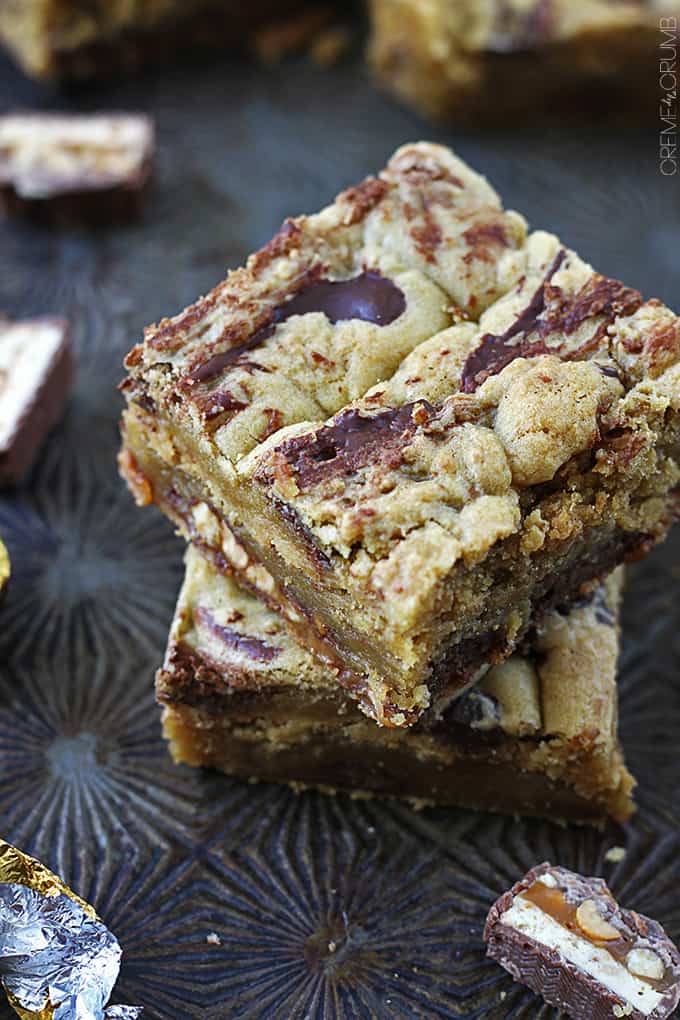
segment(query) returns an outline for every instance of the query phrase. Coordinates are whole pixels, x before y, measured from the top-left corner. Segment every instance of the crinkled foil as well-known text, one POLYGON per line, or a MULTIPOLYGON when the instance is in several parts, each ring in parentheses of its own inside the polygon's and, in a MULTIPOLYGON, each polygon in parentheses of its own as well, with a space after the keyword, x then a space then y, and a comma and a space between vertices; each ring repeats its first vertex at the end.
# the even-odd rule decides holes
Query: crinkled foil
POLYGON ((97 917, 92 907, 79 898, 39 861, 25 855, 0 839, 0 979, 12 1006, 23 1020, 135 1020, 142 1010, 136 1006, 105 1006, 119 973, 121 948, 114 936, 97 917))

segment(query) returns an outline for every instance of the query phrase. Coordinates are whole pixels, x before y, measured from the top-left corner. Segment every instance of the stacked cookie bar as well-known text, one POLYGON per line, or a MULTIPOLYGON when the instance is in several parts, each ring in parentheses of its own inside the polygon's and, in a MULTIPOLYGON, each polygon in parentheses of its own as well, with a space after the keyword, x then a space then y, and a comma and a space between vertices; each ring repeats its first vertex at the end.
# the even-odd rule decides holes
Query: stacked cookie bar
POLYGON ((481 122, 507 123, 509 119, 551 119, 607 112, 630 121, 648 110, 655 97, 648 70, 665 30, 673 35, 680 12, 679 0, 656 0, 652 3, 587 0, 451 0, 370 0, 371 28, 370 58, 377 75, 395 95, 432 117, 477 125, 481 122))
POLYGON ((26 73, 41 79, 88 78, 140 69, 157 60, 165 60, 174 55, 209 49, 221 51, 226 47, 248 48, 259 31, 271 27, 284 26, 289 18, 302 15, 315 5, 314 0, 253 0, 247 6, 235 0, 109 0, 95 4, 81 0, 21 0, 0 4, 0 46, 7 49, 26 73))
POLYGON ((550 234, 529 231, 521 215, 504 210, 493 188, 447 149, 423 143, 400 148, 382 173, 344 192, 320 214, 287 221, 272 241, 208 295, 179 315, 153 326, 128 356, 121 470, 140 504, 159 504, 191 543, 186 578, 158 691, 174 756, 237 774, 586 820, 629 814, 631 781, 623 765, 616 732, 617 581, 605 579, 622 562, 640 557, 663 537, 676 512, 680 479, 680 323, 670 309, 595 271, 550 234))

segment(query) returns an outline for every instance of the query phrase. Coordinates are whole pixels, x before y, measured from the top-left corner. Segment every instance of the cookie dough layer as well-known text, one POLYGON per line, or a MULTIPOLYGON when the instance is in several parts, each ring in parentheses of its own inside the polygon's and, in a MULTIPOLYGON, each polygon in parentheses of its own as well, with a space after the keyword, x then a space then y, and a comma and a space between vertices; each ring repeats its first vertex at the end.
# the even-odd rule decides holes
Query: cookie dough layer
POLYGON ((661 24, 673 32, 672 18, 680 16, 679 0, 658 0, 654 3, 587 0, 439 0, 372 0, 371 61, 378 75, 398 97, 434 117, 464 122, 506 121, 509 116, 533 119, 575 114, 581 117, 606 110, 624 120, 654 108, 657 84, 649 72, 658 60, 661 24))
POLYGON ((184 521, 185 532, 284 611, 376 720, 393 726, 411 725, 439 693, 465 685, 488 663, 504 659, 548 608, 577 596, 621 561, 639 556, 664 535, 676 511, 680 444, 680 324, 671 310, 596 272, 548 233, 527 234, 519 216, 504 211, 491 187, 446 149, 423 143, 399 149, 379 179, 368 179, 318 215, 289 221, 269 245, 206 297, 177 317, 150 328, 128 357, 122 470, 141 504, 156 501, 184 521))
POLYGON ((0 42, 6 46, 27 73, 39 78, 68 77, 89 77, 144 67, 152 60, 167 60, 170 55, 198 48, 220 48, 247 44, 257 30, 310 6, 305 0, 254 0, 246 6, 236 0, 88 0, 5 0, 0 6, 0 42))
POLYGON ((175 761, 214 767, 242 777, 499 811, 599 823, 608 815, 622 821, 632 813, 632 782, 618 746, 616 688, 618 574, 584 604, 568 613, 553 612, 526 651, 489 671, 481 683, 453 701, 443 699, 406 733, 374 726, 341 694, 332 674, 294 640, 282 620, 232 580, 217 573, 191 546, 164 667, 157 676, 157 696, 164 708, 164 731, 175 761))

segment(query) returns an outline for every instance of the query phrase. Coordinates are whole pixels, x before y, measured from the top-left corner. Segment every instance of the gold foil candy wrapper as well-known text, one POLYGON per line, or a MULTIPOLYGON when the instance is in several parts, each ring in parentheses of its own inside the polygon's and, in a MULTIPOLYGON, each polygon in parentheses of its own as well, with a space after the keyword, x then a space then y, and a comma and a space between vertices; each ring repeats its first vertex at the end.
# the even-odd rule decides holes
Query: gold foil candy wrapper
POLYGON ((136 1020, 142 1010, 137 1006, 105 1006, 119 972, 121 949, 116 939, 100 920, 91 906, 77 896, 53 873, 38 861, 0 839, 0 980, 14 1009, 23 1020, 136 1020))
POLYGON ((6 547, 0 538, 0 599, 1 599, 10 577, 11 570, 9 556, 6 547))
POLYGON ((96 914, 93 908, 74 893, 52 872, 38 860, 23 853, 10 844, 0 838, 0 883, 9 883, 22 885, 30 888, 46 897, 50 897, 62 894, 67 896, 80 905, 89 917, 96 918, 96 914))

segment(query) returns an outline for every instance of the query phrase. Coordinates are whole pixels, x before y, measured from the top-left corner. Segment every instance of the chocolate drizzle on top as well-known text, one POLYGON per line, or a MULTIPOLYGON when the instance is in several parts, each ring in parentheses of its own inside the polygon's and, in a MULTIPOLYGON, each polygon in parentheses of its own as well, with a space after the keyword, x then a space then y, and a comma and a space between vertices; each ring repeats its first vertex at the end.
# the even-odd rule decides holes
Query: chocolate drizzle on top
POLYGON ((416 408, 429 417, 435 409, 424 400, 397 408, 390 408, 373 415, 362 415, 358 410, 352 409, 341 412, 332 425, 323 427, 311 436, 303 435, 283 441, 276 452, 290 464, 301 487, 313 486, 333 476, 350 474, 377 459, 387 467, 398 465, 401 461, 403 450, 418 425, 416 408))
POLYGON ((535 327, 538 319, 545 309, 546 301, 546 286, 565 260, 566 254, 565 249, 560 249, 526 308, 503 334, 486 334, 481 338, 479 346, 468 355, 462 373, 462 391, 471 394, 486 378, 499 372, 516 358, 522 356, 530 350, 534 353, 541 353, 545 351, 545 345, 541 343, 512 342, 517 336, 530 334, 535 327))
POLYGON ((348 280, 318 280, 310 284, 272 312, 269 322, 256 331, 248 340, 213 357, 193 371, 188 378, 195 382, 206 383, 220 374, 224 369, 238 360, 242 354, 261 345, 273 334, 277 326, 293 316, 317 312, 325 314, 332 324, 353 319, 364 321, 380 326, 388 325, 395 320, 405 311, 406 301, 403 293, 392 281, 377 271, 368 270, 348 280))
POLYGON ((280 652, 280 647, 270 645, 261 639, 218 624, 211 612, 203 607, 199 607, 193 613, 194 619, 198 624, 208 629, 227 647, 243 654, 254 661, 265 662, 271 662, 280 652))

